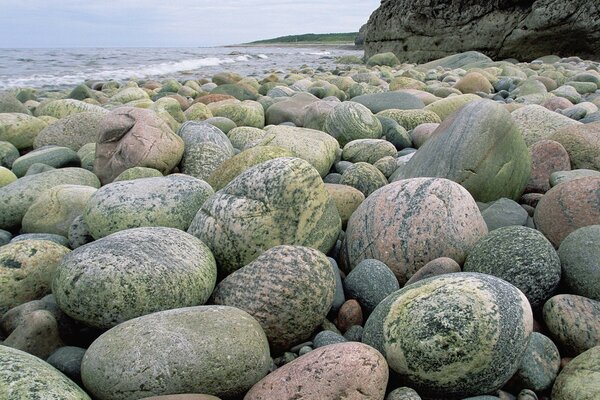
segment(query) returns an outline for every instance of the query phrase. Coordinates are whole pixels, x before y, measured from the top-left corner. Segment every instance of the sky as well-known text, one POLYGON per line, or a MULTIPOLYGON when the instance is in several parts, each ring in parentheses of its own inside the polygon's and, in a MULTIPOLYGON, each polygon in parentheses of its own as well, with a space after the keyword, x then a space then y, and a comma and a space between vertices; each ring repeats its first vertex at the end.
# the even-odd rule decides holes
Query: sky
POLYGON ((355 32, 367 21, 370 15, 379 5, 379 0, 249 0, 243 1, 227 0, 20 0, 0 0, 0 48, 98 47, 191 47, 236 44, 287 35, 310 33, 355 32))

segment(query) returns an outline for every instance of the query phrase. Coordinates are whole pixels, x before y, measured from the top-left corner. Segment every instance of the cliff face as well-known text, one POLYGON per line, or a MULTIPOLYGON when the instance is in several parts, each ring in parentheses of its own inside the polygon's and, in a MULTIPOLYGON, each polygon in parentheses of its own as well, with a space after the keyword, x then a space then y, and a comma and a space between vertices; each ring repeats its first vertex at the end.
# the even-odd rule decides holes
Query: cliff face
POLYGON ((392 51, 403 61, 421 63, 452 54, 472 50, 479 51, 495 59, 514 58, 525 61, 549 54, 564 56, 576 55, 585 59, 600 60, 600 0, 407 0, 383 0, 380 6, 371 16, 368 22, 365 43, 365 53, 367 57, 377 53, 392 51))

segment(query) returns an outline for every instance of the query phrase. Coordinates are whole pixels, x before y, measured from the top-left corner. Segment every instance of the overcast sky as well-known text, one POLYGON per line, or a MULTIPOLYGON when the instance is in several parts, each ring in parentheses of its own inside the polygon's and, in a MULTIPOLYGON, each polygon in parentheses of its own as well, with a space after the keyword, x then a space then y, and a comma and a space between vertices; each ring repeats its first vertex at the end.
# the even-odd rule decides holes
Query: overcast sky
POLYGON ((292 34, 342 32, 356 32, 379 5, 380 0, 245 0, 50 0, 0 0, 0 47, 134 47, 138 46, 163 47, 189 47, 234 44, 292 34))

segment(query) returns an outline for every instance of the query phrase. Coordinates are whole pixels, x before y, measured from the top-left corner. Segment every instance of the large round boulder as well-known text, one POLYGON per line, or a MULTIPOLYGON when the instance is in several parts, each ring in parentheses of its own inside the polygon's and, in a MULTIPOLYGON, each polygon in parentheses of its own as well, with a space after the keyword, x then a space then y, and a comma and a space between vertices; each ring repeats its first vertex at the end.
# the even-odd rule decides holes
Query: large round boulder
POLYGON ((5 141, 11 143, 18 149, 24 149, 32 147, 36 137, 47 125, 44 121, 30 115, 21 113, 0 113, 0 141, 5 141))
POLYGON ((562 270, 563 282, 565 286, 571 293, 586 297, 600 302, 600 225, 592 225, 586 227, 580 228, 569 234, 561 243, 558 252, 562 266, 562 270))
POLYGON ((19 350, 0 345, 0 398, 9 399, 79 400, 90 400, 89 396, 76 384, 52 366, 35 356, 19 350))
POLYGON ((361 104, 349 101, 340 103, 326 117, 323 129, 337 140, 342 147, 352 140, 369 138, 378 139, 382 136, 383 132, 381 123, 368 108, 361 104))
POLYGON ((154 177, 114 182, 104 186, 91 196, 83 212, 84 221, 89 231, 94 238, 98 239, 115 232, 131 228, 157 226, 171 227, 183 230, 187 230, 192 220, 206 199, 214 193, 210 185, 199 179, 181 174, 175 174, 164 177, 154 177))
POLYGON ((270 248, 283 244, 298 245, 314 248, 326 253, 334 246, 341 228, 341 222, 335 203, 330 197, 318 172, 306 161, 296 158, 277 158, 257 165, 240 174, 226 186, 207 199, 196 215, 189 228, 188 232, 198 237, 210 247, 217 261, 220 275, 225 276, 256 259, 259 255, 270 248))
POLYGON ((77 152, 83 146, 88 143, 96 143, 98 134, 100 122, 105 114, 97 112, 82 112, 62 118, 40 131, 33 143, 33 148, 39 148, 48 145, 54 145, 68 147, 77 152))
POLYGON ((154 168, 165 174, 169 173, 179 162, 184 150, 184 143, 154 111, 131 107, 119 107, 106 114, 100 122, 95 155, 94 171, 103 184, 111 182, 122 172, 129 168, 137 166, 154 168))
POLYGON ((83 383, 88 391, 99 400, 136 400, 147 396, 183 393, 204 393, 227 399, 238 398, 267 374, 272 362, 270 357, 267 339, 258 322, 247 313, 236 308, 224 306, 199 306, 158 312, 128 321, 109 330, 92 343, 85 355, 81 367, 83 383))
POLYGON ((452 116, 446 119, 438 128, 431 139, 424 143, 406 165, 402 167, 396 179, 404 179, 418 177, 440 177, 450 179, 464 186, 477 201, 490 202, 503 197, 517 200, 523 193, 531 172, 531 157, 523 139, 509 113, 501 105, 489 100, 478 100, 470 103, 452 116))
POLYGON ((335 288, 335 278, 329 261, 325 255, 316 250, 307 247, 283 245, 272 248, 263 253, 254 261, 231 274, 218 284, 211 299, 215 304, 236 307, 249 313, 260 323, 267 336, 272 349, 276 352, 288 350, 292 346, 308 339, 314 331, 324 320, 332 304, 335 288))
POLYGON ((196 238, 178 229, 159 227, 131 229, 119 232, 76 249, 63 259, 61 264, 57 267, 52 286, 56 302, 67 315, 86 324, 100 328, 109 328, 129 319, 161 310, 204 304, 212 292, 216 282, 216 267, 214 258, 206 245, 196 238))
POLYGON ((488 393, 502 387, 517 371, 529 340, 533 325, 532 311, 526 298, 517 288, 503 280, 489 275, 474 273, 454 273, 426 279, 407 286, 389 296, 380 303, 366 322, 363 337, 363 342, 376 348, 384 355, 391 369, 398 373, 409 386, 415 388, 419 393, 430 397, 461 398, 488 393))
POLYGON ((35 117, 45 116, 49 116, 60 119, 73 114, 87 112, 107 113, 107 110, 99 106, 78 100, 72 99, 51 99, 41 102, 40 105, 35 108, 35 117))
POLYGON ((462 264, 475 243, 487 233, 487 228, 476 204, 471 196, 463 187, 447 179, 435 178, 413 178, 392 183, 372 193, 357 209, 349 220, 343 249, 347 268, 352 269, 362 260, 371 258, 380 260, 391 268, 402 286, 414 273, 428 262, 439 257, 449 257, 462 264))
POLYGON ((564 127, 556 131, 550 138, 560 143, 566 150, 569 156, 573 169, 585 169, 600 170, 600 122, 581 125, 572 125, 564 127))

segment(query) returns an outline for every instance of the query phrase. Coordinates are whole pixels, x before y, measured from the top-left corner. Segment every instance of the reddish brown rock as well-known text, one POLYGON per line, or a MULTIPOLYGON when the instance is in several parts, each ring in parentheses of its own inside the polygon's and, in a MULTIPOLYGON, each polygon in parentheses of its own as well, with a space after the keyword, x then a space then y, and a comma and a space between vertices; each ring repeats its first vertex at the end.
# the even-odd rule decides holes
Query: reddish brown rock
POLYGON ((373 400, 383 400, 388 379, 388 366, 382 355, 372 347, 356 342, 347 342, 325 346, 314 350, 304 355, 276 370, 254 385, 246 395, 243 400, 290 400, 294 399, 311 400, 334 399, 373 400))
POLYGON ((222 94, 210 94, 208 95, 202 96, 198 98, 194 101, 194 103, 198 103, 199 102, 207 105, 208 104, 217 102, 225 100, 235 99, 235 97, 230 95, 222 94))
POLYGON ((406 285, 411 284, 420 280, 435 276, 449 273, 460 272, 461 268, 459 264, 454 260, 450 258, 446 257, 441 257, 430 261, 424 266, 420 269, 407 281, 406 285))
POLYGON ((119 107, 104 116, 100 123, 94 168, 94 172, 103 184, 112 182, 120 173, 129 168, 136 167, 147 167, 156 169, 165 175, 169 173, 177 166, 183 154, 184 145, 183 140, 172 131, 169 127, 157 114, 150 110, 131 107, 119 107))
POLYGON ((363 322, 363 315, 361 307, 357 300, 352 299, 346 301, 342 306, 339 311, 337 317, 336 325, 339 330, 343 333, 347 331, 351 326, 358 325, 362 326, 363 322))
POLYGON ((550 98, 543 103, 542 102, 542 106, 552 111, 555 111, 561 109, 565 109, 570 107, 573 106, 573 103, 567 99, 563 97, 556 96, 550 98))
POLYGON ((549 190, 541 199, 536 208, 534 219, 536 226, 547 238, 557 248, 565 237, 575 230, 585 226, 600 224, 600 177, 588 177, 562 183, 549 190))
POLYGON ((544 193, 550 189, 550 176, 553 172, 560 171, 566 171, 571 169, 569 155, 563 146, 558 142, 550 140, 543 140, 533 144, 529 149, 532 160, 532 170, 526 187, 525 192, 530 193, 544 193))
POLYGON ((26 315, 22 318, 21 322, 11 334, 4 341, 3 345, 27 352, 40 358, 45 359, 57 349, 63 345, 62 341, 59 335, 59 330, 57 322, 51 312, 44 310, 37 310, 26 315))
POLYGON ((541 199, 544 195, 541 193, 527 193, 522 195, 519 201, 519 203, 523 205, 527 205, 533 208, 537 207, 537 205, 541 199))
POLYGON ((550 138, 562 144, 569 155, 571 163, 572 169, 590 169, 600 171, 600 121, 596 123, 573 125, 563 127, 554 133, 550 138))
POLYGON ((417 149, 420 147, 429 139, 440 124, 438 123, 424 123, 419 125, 412 130, 410 134, 413 144, 417 149))

